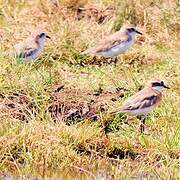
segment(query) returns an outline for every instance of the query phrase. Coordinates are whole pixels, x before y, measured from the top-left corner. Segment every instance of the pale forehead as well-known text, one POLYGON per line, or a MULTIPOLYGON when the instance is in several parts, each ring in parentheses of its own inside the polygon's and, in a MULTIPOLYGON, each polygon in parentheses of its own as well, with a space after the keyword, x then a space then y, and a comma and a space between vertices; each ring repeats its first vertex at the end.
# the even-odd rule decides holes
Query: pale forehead
POLYGON ((155 82, 161 83, 163 81, 159 80, 152 80, 151 83, 157 83, 155 82))
POLYGON ((157 80, 151 80, 147 82, 147 84, 148 86, 153 84, 154 83, 162 83, 162 80, 161 80, 155 79, 157 80))

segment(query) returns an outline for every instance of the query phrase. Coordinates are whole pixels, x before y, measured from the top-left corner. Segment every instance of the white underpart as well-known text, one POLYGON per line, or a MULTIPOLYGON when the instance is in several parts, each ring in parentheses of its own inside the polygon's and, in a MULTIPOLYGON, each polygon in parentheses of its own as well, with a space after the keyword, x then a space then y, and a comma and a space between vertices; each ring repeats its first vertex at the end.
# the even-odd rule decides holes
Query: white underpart
POLYGON ((125 41, 121 43, 120 44, 113 47, 106 51, 100 52, 98 54, 106 58, 111 57, 118 56, 118 55, 123 53, 129 49, 134 43, 135 35, 137 33, 132 32, 132 33, 128 35, 131 36, 131 40, 129 41, 125 41))
POLYGON ((31 56, 27 56, 25 59, 28 61, 36 59, 42 52, 44 48, 45 41, 46 37, 42 37, 44 38, 40 38, 39 41, 39 47, 38 47, 36 52, 35 50, 35 54, 34 52, 31 56))

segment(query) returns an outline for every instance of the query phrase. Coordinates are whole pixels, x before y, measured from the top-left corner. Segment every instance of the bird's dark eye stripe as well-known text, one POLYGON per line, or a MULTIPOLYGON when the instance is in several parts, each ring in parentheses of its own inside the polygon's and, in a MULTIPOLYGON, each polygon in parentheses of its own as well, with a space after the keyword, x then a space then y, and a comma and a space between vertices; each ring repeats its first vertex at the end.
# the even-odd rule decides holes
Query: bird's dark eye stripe
POLYGON ((129 28, 128 30, 131 32, 135 31, 135 28, 129 28))
POLYGON ((154 82, 153 84, 152 82, 152 87, 158 86, 162 86, 164 84, 161 82, 154 82))

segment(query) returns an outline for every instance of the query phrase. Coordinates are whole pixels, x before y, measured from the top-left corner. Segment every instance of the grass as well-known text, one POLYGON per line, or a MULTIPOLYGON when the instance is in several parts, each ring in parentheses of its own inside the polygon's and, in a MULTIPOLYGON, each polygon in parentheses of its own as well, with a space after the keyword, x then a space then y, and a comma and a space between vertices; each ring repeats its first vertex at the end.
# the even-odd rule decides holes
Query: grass
POLYGON ((107 179, 131 179, 135 178, 148 179, 178 179, 180 170, 179 157, 180 142, 179 81, 179 47, 178 41, 179 37, 178 20, 179 4, 175 1, 114 1, 105 0, 101 1, 77 1, 73 0, 59 1, 29 1, 11 1, 5 2, 0 0, 0 39, 1 43, 0 56, 0 120, 0 174, 2 178, 6 175, 18 176, 23 175, 27 177, 35 176, 52 177, 60 176, 67 178, 78 177, 82 179, 99 179, 103 176, 107 179), (171 89, 164 92, 163 100, 160 106, 150 114, 147 121, 146 134, 139 134, 139 121, 135 118, 122 115, 110 116, 109 112, 121 105, 124 100, 135 92, 149 80, 155 78, 162 79, 171 89), (108 61, 90 56, 80 56, 80 52, 93 45, 104 36, 114 32, 126 21, 135 22, 143 33, 143 37, 138 37, 134 46, 120 58, 116 65, 107 63, 108 61), (11 50, 13 45, 25 38, 31 33, 40 29, 45 30, 51 36, 53 41, 47 41, 44 52, 38 60, 29 64, 17 63, 17 60, 7 56, 5 52, 11 50), (89 116, 78 116, 79 111, 87 111, 97 117, 95 121, 89 116), (73 110, 74 114, 58 114, 59 110, 66 112, 73 110), (65 85, 62 91, 61 85, 65 85), (125 122, 128 117, 128 124, 125 122), (118 87, 120 91, 116 92, 118 87))

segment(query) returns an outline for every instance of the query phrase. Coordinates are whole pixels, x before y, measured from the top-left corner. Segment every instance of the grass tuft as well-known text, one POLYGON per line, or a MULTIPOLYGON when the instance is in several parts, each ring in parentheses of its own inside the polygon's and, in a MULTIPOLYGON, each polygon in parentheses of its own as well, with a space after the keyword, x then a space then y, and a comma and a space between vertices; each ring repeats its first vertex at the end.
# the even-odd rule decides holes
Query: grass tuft
POLYGON ((140 1, 129 0, 123 1, 63 0, 47 1, 43 0, 25 1, 6 1, 0 0, 0 96, 0 178, 4 178, 10 175, 14 177, 22 175, 26 177, 57 177, 61 176, 66 178, 93 179, 97 178, 112 179, 176 179, 180 178, 179 169, 180 140, 179 83, 179 21, 179 5, 175 0, 167 1, 144 0, 140 1), (121 106, 125 99, 141 89, 148 80, 157 78, 165 81, 171 88, 163 93, 163 100, 160 106, 148 116, 144 135, 139 132, 139 120, 134 117, 128 117, 124 114, 110 115, 110 111, 121 106), (143 35, 137 38, 134 46, 118 58, 117 63, 95 56, 83 56, 79 53, 94 45, 102 38, 120 29, 121 25, 126 22, 135 23, 143 35), (31 63, 22 63, 7 54, 12 51, 14 45, 37 31, 46 31, 53 41, 47 41, 43 54, 35 61, 31 63))

